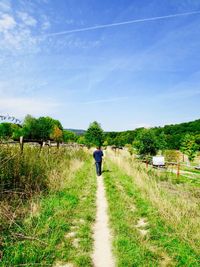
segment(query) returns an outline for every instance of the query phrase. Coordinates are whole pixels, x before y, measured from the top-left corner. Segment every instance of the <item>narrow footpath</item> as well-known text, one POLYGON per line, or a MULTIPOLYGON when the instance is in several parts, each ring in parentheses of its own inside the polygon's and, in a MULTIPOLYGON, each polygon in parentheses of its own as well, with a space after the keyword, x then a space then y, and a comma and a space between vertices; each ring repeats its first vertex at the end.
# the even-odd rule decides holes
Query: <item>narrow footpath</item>
POLYGON ((107 202, 105 192, 103 177, 99 176, 98 178, 97 176, 97 209, 96 220, 94 228, 94 246, 93 259, 93 263, 95 267, 113 267, 115 266, 113 257, 112 252, 111 237, 109 229, 108 221, 107 206, 107 202))

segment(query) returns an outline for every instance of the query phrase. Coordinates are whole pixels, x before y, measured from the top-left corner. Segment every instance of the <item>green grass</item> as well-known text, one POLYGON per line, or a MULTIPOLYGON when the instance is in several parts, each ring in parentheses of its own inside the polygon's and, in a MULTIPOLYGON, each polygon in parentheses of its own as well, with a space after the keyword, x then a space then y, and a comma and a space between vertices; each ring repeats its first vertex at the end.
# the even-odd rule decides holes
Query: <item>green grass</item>
MULTIPOLYGON (((21 210, 24 209, 26 213, 21 212, 22 216, 17 216, 17 219, 9 227, 4 226, 0 244, 0 250, 4 251, 0 266, 10 267, 17 266, 54 266, 59 263, 61 264, 72 263, 76 266, 92 266, 91 258, 92 244, 92 227, 95 217, 96 176, 90 160, 85 155, 85 161, 82 167, 77 170, 72 174, 69 172, 65 173, 65 166, 63 166, 64 161, 59 165, 60 169, 54 165, 55 169, 53 173, 56 175, 57 180, 64 180, 64 185, 54 189, 52 187, 38 194, 33 195, 31 199, 27 199, 20 207, 21 210)), ((69 164, 66 164, 66 168, 69 168, 69 164)))
POLYGON ((128 175, 119 167, 110 161, 107 162, 106 167, 109 171, 104 173, 107 195, 109 204, 110 224, 113 231, 113 238, 114 252, 116 256, 118 267, 147 266, 199 266, 200 262, 197 260, 200 260, 198 252, 192 248, 188 242, 179 236, 179 233, 169 224, 164 220, 157 209, 149 200, 134 181, 134 177, 128 175), (145 227, 136 227, 140 218, 144 218, 148 225, 145 227), (139 229, 148 231, 144 237, 141 233, 139 229))
MULTIPOLYGON (((200 187, 200 171, 193 171, 186 169, 181 168, 180 171, 180 175, 178 176, 176 175, 178 174, 166 169, 158 169, 154 168, 151 166, 149 166, 148 169, 148 174, 154 179, 156 179, 162 181, 168 181, 174 184, 187 184, 191 185, 195 187, 200 187), (188 171, 188 173, 181 173, 181 170, 188 171)), ((146 165, 142 164, 143 166, 144 167, 138 169, 145 170, 145 166, 146 165)), ((173 167, 175 168, 173 169, 177 171, 177 167, 173 167)))

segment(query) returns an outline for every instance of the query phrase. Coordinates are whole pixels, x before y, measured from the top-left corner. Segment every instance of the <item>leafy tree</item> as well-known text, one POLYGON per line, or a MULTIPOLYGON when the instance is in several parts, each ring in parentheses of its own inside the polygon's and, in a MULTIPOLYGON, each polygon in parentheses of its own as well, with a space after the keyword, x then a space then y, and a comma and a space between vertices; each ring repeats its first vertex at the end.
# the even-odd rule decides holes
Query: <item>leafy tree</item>
POLYGON ((193 135, 187 134, 186 134, 182 141, 180 150, 181 150, 182 153, 187 155, 189 160, 192 161, 193 161, 196 155, 196 151, 197 152, 199 147, 196 143, 195 141, 195 137, 193 135))
POLYGON ((77 135, 74 133, 70 131, 64 130, 63 133, 63 141, 66 142, 75 142, 77 139, 77 135))
POLYGON ((21 131, 21 127, 18 125, 13 123, 3 122, 5 123, 0 123, 0 140, 6 140, 14 138, 15 134, 21 131))
POLYGON ((155 134, 154 133, 151 129, 144 129, 144 130, 140 132, 136 139, 133 143, 133 145, 136 149, 139 155, 144 156, 142 157, 156 155, 157 152, 159 148, 156 138, 155 134))
POLYGON ((103 131, 100 124, 98 122, 94 121, 94 122, 90 124, 88 130, 86 131, 85 138, 86 144, 89 146, 101 146, 103 143, 103 131))
POLYGON ((23 131, 22 131, 25 138, 34 139, 45 140, 54 139, 52 140, 61 139, 61 133, 63 129, 61 123, 57 120, 55 120, 50 117, 40 117, 37 119, 31 116, 32 115, 27 115, 24 121, 23 126, 23 131))
POLYGON ((79 136, 77 139, 77 143, 80 144, 86 145, 86 143, 85 136, 79 136))
POLYGON ((54 125, 53 130, 54 131, 50 134, 50 138, 58 142, 61 142, 63 139, 63 133, 61 129, 56 125, 54 125))
POLYGON ((179 162, 181 158, 181 153, 177 150, 165 150, 164 153, 164 155, 166 162, 179 162))
POLYGON ((165 132, 161 132, 159 136, 157 138, 157 142, 159 150, 164 151, 166 148, 167 147, 166 136, 164 133, 165 132))
POLYGON ((196 143, 199 147, 200 150, 200 134, 196 134, 198 135, 195 135, 195 141, 196 143))
POLYGON ((35 139, 37 138, 38 130, 37 123, 37 119, 31 116, 32 115, 27 115, 24 120, 23 125, 22 132, 24 137, 27 138, 31 139, 35 139))

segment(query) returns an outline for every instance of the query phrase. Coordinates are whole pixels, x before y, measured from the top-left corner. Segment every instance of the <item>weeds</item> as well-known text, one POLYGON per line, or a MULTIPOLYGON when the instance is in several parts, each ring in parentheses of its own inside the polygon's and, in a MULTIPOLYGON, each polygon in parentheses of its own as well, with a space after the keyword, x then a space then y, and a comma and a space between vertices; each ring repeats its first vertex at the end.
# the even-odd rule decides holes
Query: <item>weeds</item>
POLYGON ((169 179, 164 181, 159 180, 159 175, 156 176, 154 170, 147 173, 146 169, 133 160, 130 156, 120 153, 116 155, 110 151, 106 153, 116 165, 110 162, 108 166, 110 172, 105 173, 106 181, 107 193, 110 205, 111 224, 114 229, 115 242, 114 242, 116 254, 118 259, 118 266, 199 266, 199 244, 200 240, 199 231, 199 203, 199 199, 196 194, 199 189, 186 184, 173 184, 169 179), (143 220, 145 227, 141 228, 135 227, 141 224, 141 220, 143 220))
POLYGON ((52 149, 50 152, 45 149, 40 154, 39 149, 26 146, 22 156, 17 148, 7 148, 1 149, 1 161, 5 164, 0 166, 1 174, 1 206, 0 210, 1 216, 1 231, 0 248, 2 259, 0 265, 5 267, 12 266, 55 266, 70 263, 76 264, 76 266, 91 266, 91 261, 90 256, 92 248, 92 241, 91 226, 94 220, 95 212, 95 189, 96 191, 94 169, 91 170, 91 163, 88 157, 88 153, 78 149, 52 149), (74 236, 69 235, 74 231, 74 236))

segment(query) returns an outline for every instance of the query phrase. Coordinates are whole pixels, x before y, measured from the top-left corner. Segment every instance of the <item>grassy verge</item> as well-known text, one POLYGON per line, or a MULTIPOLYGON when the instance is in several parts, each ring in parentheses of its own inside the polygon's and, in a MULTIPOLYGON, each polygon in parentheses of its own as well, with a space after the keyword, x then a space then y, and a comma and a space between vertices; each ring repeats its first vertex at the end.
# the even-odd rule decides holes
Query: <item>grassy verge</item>
MULTIPOLYGON (((9 221, 10 225, 3 227, 0 245, 3 252, 0 266, 56 266, 62 266, 68 263, 73 264, 73 266, 92 266, 90 255, 92 248, 92 232, 91 228, 95 217, 95 201, 96 183, 94 171, 91 167, 91 162, 85 154, 79 167, 73 165, 78 165, 75 153, 71 158, 70 163, 64 159, 60 161, 59 166, 50 169, 47 185, 48 190, 33 195, 30 199, 23 201, 23 205, 20 205, 21 215, 17 215, 17 207, 15 206, 15 213, 12 213, 13 221, 9 221), (22 209, 26 210, 23 213, 22 209), (14 218, 15 214, 17 218, 14 218)), ((9 215, 12 205, 8 206, 8 200, 4 212, 4 216, 9 215)), ((55 154, 55 161, 57 156, 55 154)))
POLYGON ((164 187, 158 187, 158 180, 150 178, 135 166, 125 165, 131 162, 126 161, 118 156, 114 157, 110 156, 116 164, 108 160, 106 168, 110 170, 104 173, 107 195, 109 203, 110 221, 114 237, 114 249, 117 260, 117 266, 199 266, 199 239, 198 232, 199 206, 190 206, 190 201, 182 203, 182 208, 180 202, 176 202, 177 198, 183 199, 179 195, 174 197, 174 192, 166 190, 166 192, 164 187), (175 210, 172 212, 173 204, 175 210), (183 214, 187 211, 191 213, 183 214), (186 210, 185 205, 188 205, 186 210))

